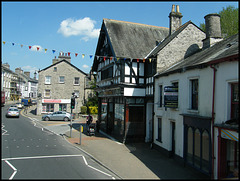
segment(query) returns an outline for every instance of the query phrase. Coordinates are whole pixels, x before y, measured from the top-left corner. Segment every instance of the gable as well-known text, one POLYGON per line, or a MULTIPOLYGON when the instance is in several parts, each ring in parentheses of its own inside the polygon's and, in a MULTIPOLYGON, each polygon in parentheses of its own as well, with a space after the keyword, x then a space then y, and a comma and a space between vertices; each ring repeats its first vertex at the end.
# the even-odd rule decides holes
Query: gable
POLYGON ((156 45, 156 41, 161 41, 169 34, 169 29, 164 27, 160 27, 147 25, 136 23, 106 19, 104 19, 101 29, 97 47, 95 55, 96 55, 94 61, 93 66, 93 70, 96 71, 98 62, 96 56, 111 56, 123 58, 131 58, 138 59, 136 58, 143 59, 156 45), (104 43, 107 39, 108 43, 108 48, 103 51, 105 43, 104 43))
POLYGON ((61 65, 67 66, 71 69, 75 69, 76 71, 81 73, 82 74, 86 76, 87 74, 78 68, 67 61, 66 60, 62 60, 45 68, 37 72, 40 73, 43 71, 46 71, 50 69, 54 69, 52 68, 54 67, 63 66, 61 65))

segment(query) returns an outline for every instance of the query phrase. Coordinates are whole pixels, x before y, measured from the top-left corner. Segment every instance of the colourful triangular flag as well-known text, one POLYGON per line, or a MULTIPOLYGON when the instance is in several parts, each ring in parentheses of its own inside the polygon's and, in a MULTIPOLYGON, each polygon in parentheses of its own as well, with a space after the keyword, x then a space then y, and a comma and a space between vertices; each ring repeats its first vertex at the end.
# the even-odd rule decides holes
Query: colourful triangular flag
POLYGON ((6 42, 4 40, 3 42, 4 46, 6 42))
POLYGON ((82 58, 84 58, 85 54, 82 54, 82 58))

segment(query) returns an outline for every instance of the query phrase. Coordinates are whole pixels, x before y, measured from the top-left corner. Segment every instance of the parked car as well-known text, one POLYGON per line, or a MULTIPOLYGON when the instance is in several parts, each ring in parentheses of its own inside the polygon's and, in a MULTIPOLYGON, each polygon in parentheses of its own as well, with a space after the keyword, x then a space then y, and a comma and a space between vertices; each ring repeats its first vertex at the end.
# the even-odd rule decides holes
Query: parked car
POLYGON ((10 107, 7 112, 6 115, 6 117, 18 117, 19 119, 19 110, 17 108, 11 107, 10 107))
POLYGON ((16 103, 16 105, 18 109, 22 109, 23 108, 23 104, 21 103, 16 103))
POLYGON ((56 111, 58 112, 54 112, 50 114, 44 115, 42 116, 42 120, 48 121, 53 120, 59 120, 70 121, 73 117, 70 113, 63 111, 56 111))
POLYGON ((17 105, 12 105, 8 108, 17 108, 17 105))
POLYGON ((32 105, 36 105, 37 104, 37 100, 32 100, 32 105))

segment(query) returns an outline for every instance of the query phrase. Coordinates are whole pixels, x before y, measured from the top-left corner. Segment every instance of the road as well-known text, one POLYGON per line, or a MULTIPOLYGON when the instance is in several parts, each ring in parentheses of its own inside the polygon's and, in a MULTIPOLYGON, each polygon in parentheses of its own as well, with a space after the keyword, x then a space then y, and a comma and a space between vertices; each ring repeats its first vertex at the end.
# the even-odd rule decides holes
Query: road
POLYGON ((30 119, 21 115, 20 118, 6 118, 5 114, 9 106, 5 105, 2 109, 1 121, 2 127, 2 145, 1 149, 2 153, 1 162, 2 167, 1 172, 1 178, 4 179, 116 179, 111 172, 103 167, 92 159, 87 155, 68 142, 61 136, 55 134, 45 129, 30 119))

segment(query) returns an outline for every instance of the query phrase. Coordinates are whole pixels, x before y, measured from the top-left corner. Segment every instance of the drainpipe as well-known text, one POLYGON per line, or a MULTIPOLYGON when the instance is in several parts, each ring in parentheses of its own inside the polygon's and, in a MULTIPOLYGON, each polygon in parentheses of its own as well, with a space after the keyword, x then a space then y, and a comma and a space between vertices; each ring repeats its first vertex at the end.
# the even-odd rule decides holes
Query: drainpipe
POLYGON ((214 123, 215 115, 214 109, 215 103, 215 87, 216 73, 217 69, 215 68, 213 64, 210 65, 210 66, 213 70, 213 91, 212 106, 212 172, 211 176, 213 180, 214 178, 214 125, 213 127, 214 123))

